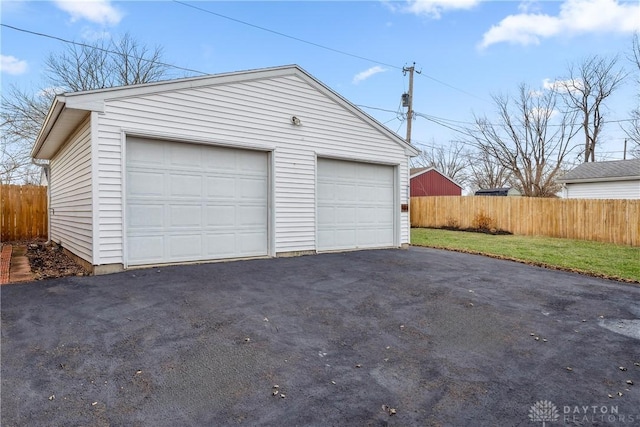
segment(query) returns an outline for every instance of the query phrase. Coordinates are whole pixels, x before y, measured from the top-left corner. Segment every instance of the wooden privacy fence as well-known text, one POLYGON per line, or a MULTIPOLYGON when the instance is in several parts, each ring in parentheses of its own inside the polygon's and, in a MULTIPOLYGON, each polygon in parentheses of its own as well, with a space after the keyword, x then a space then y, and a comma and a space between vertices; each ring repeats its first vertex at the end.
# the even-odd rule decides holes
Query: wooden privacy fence
POLYGON ((30 185, 21 186, 17 185, 0 185, 0 210, 1 214, 0 225, 0 241, 4 242, 9 241, 38 238, 47 238, 48 229, 47 187, 30 185))
POLYGON ((536 235, 607 242, 635 246, 640 246, 640 200, 557 199, 549 198, 469 196, 465 197, 449 196, 411 197, 411 226, 416 227, 444 227, 454 225, 461 228, 468 228, 474 226, 474 218, 481 214, 493 219, 495 228, 506 230, 518 235, 536 235))

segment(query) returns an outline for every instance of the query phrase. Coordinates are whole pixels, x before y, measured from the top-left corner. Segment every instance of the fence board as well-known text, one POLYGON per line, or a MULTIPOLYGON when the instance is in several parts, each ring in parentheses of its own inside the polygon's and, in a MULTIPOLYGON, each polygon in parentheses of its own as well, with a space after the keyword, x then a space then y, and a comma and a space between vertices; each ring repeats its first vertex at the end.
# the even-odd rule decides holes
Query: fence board
POLYGON ((0 222, 0 242, 12 241, 39 238, 47 238, 48 234, 48 228, 47 187, 28 185, 23 186, 15 185, 0 185, 0 209, 1 213, 0 222))
POLYGON ((635 246, 640 246, 640 200, 557 199, 547 198, 468 196, 470 197, 448 196, 411 197, 411 227, 442 227, 455 225, 461 228, 472 228, 474 217, 482 212, 494 220, 496 228, 506 230, 518 235, 535 235, 596 241, 635 246))

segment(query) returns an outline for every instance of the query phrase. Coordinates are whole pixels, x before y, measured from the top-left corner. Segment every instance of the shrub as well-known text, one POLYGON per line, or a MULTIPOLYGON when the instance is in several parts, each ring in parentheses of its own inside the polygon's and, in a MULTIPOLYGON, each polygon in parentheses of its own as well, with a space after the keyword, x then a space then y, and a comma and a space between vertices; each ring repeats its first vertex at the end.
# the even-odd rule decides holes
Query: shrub
POLYGON ((455 230, 460 228, 460 226, 459 221, 455 218, 450 216, 446 218, 445 225, 446 228, 455 230))
POLYGON ((481 212, 475 215, 472 224, 473 228, 484 230, 493 230, 497 229, 495 220, 481 211, 481 212))

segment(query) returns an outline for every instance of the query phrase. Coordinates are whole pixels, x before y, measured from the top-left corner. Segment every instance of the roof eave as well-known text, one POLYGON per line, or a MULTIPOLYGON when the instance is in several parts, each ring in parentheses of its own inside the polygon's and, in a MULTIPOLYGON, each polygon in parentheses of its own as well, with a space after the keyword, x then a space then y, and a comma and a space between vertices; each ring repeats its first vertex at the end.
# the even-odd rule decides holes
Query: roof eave
POLYGON ((64 96, 56 96, 41 128, 30 154, 32 158, 42 159, 39 155, 43 146, 47 139, 47 138, 62 112, 65 107, 66 102, 64 96))
POLYGON ((458 183, 448 176, 441 172, 439 170, 432 166, 422 171, 416 173, 412 175, 410 175, 410 179, 414 178, 430 171, 434 171, 455 185, 462 189, 464 187, 458 183))
POLYGON ((585 183, 604 182, 625 181, 629 181, 640 180, 640 175, 635 176, 631 176, 611 177, 601 177, 574 179, 568 178, 570 179, 558 179, 559 183, 569 184, 574 183, 585 183))

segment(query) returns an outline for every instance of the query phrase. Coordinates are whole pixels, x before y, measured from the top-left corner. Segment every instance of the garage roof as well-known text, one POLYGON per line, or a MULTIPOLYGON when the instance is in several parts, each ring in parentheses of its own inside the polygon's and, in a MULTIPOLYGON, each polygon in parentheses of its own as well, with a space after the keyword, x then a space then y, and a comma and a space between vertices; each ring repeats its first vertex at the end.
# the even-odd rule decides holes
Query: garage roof
POLYGON ((640 179, 640 159, 625 160, 584 163, 580 165, 568 172, 558 181, 564 183, 587 182, 613 181, 632 180, 640 179))
POLYGON ((31 157, 39 159, 51 159, 59 149, 67 138, 82 122, 89 112, 104 112, 104 102, 109 100, 204 86, 218 85, 290 75, 295 75, 301 78, 321 92, 367 122, 394 141, 405 148, 408 155, 415 156, 419 154, 418 150, 392 131, 321 82, 297 65, 284 66, 204 76, 158 82, 63 94, 56 97, 49 111, 31 152, 31 157))

